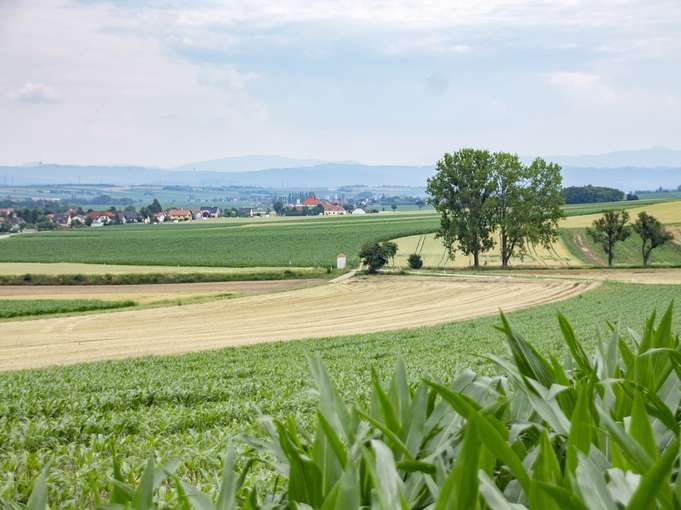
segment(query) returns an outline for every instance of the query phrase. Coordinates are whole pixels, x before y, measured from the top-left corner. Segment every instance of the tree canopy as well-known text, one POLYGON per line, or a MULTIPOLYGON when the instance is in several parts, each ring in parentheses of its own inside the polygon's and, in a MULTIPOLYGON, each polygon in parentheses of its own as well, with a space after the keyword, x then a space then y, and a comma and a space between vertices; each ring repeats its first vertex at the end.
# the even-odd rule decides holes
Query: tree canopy
POLYGON ((642 245, 641 252, 644 266, 649 264, 652 250, 664 244, 673 239, 672 234, 666 230, 659 220, 645 212, 640 212, 636 221, 633 226, 634 231, 638 233, 642 241, 642 245))
POLYGON ((359 254, 362 264, 366 265, 369 273, 377 273, 397 252, 397 245, 392 242, 385 242, 381 243, 375 242, 369 242, 363 246, 359 254))
POLYGON ((626 240, 632 231, 628 224, 629 218, 629 214, 624 210, 619 211, 609 210, 603 213, 603 216, 594 221, 592 227, 587 229, 588 235, 597 243, 601 245, 608 258, 608 265, 612 267, 614 259, 614 248, 617 242, 626 240))
POLYGON ((620 201, 625 199, 625 194, 620 190, 614 188, 598 186, 589 185, 585 186, 574 186, 563 188, 562 193, 566 204, 594 203, 620 201))
POLYGON ((479 268, 479 255, 494 247, 498 233, 502 265, 507 267, 513 255, 524 252, 530 244, 549 244, 556 238, 558 221, 562 216, 562 203, 560 166, 537 159, 529 165, 524 165, 517 155, 503 152, 491 153, 485 150, 463 149, 445 156, 437 163, 437 173, 428 183, 429 201, 441 215, 441 224, 438 234, 452 258, 457 248, 465 254, 473 256, 474 267, 479 268))

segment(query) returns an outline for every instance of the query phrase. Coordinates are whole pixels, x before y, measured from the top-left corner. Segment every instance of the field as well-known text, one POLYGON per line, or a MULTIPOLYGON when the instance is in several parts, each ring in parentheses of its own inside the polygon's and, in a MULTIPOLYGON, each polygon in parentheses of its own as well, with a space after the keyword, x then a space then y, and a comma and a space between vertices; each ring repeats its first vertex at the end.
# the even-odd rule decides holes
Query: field
POLYGON ((97 264, 75 263, 36 263, 6 262, 0 264, 0 275, 23 275, 27 274, 36 275, 97 275, 162 274, 191 274, 202 273, 249 274, 290 270, 298 272, 311 272, 312 268, 298 267, 216 267, 182 266, 127 265, 97 264))
POLYGON ((140 304, 148 304, 168 302, 172 304, 182 303, 188 300, 204 297, 217 297, 226 296, 233 297, 283 291, 320 284, 326 280, 318 279, 292 279, 290 280, 266 280, 200 283, 162 284, 108 285, 84 286, 59 285, 31 286, 19 285, 21 286, 4 285, 0 286, 0 300, 25 300, 55 298, 74 300, 98 300, 109 301, 132 300, 140 304))
MULTIPOLYGON (((170 225, 140 225, 16 235, 4 240, 0 252, 0 262, 40 263, 79 263, 142 266, 160 266, 201 267, 204 272, 211 267, 250 268, 285 267, 321 267, 334 265, 336 253, 343 252, 347 254, 351 265, 356 264, 356 255, 364 241, 385 240, 434 232, 440 224, 437 215, 427 212, 406 212, 356 217, 339 217, 285 218, 234 220, 170 225)), ((599 214, 589 214, 608 206, 634 207, 632 201, 613 204, 591 204, 566 207, 567 218, 561 224, 563 228, 583 228, 590 225, 599 214)), ((681 223, 681 202, 639 203, 631 211, 632 215, 644 208, 665 223, 681 223)), ((558 265, 565 265, 558 259, 571 257, 568 252, 556 246, 558 265)), ((547 259, 547 255, 538 250, 535 256, 539 259, 547 259)), ((15 271, 10 265, 7 270, 15 271)))
MULTIPOLYGON (((654 216, 664 224, 674 224, 681 223, 681 201, 663 201, 665 202, 641 205, 636 202, 626 202, 611 204, 611 207, 601 207, 600 210, 607 208, 616 209, 626 209, 630 216, 630 220, 634 222, 639 212, 645 211, 654 216)), ((591 226, 594 220, 601 216, 598 212, 597 213, 572 216, 565 218, 561 223, 561 228, 585 228, 591 226)), ((603 206, 602 203, 597 205, 603 206)))
MULTIPOLYGON (((408 267, 407 260, 410 254, 417 253, 421 255, 424 263, 424 267, 435 268, 462 268, 472 266, 472 256, 467 256, 461 252, 457 252, 453 260, 449 258, 441 239, 436 238, 434 234, 423 234, 423 235, 403 237, 396 240, 398 247, 398 253, 395 259, 395 265, 404 268, 408 267)), ((539 246, 532 246, 524 256, 512 258, 511 263, 513 267, 523 266, 540 267, 566 267, 583 265, 582 260, 573 254, 560 237, 549 249, 539 246)), ((480 256, 480 262, 483 267, 501 266, 499 250, 495 248, 480 256)))
POLYGON ((502 296, 508 303, 503 307, 512 310, 566 298, 589 289, 593 284, 558 281, 510 281, 461 279, 430 277, 377 277, 355 279, 299 290, 191 305, 127 311, 110 315, 92 315, 0 324, 0 369, 36 367, 56 364, 157 354, 172 354, 269 341, 354 334, 428 325, 496 313, 502 296))
MULTIPOLYGON (((607 256, 600 245, 596 244, 584 229, 567 229, 561 232, 561 238, 564 244, 568 246, 575 256, 579 257, 585 265, 607 265, 607 256)), ((642 239, 633 231, 627 240, 615 244, 615 252, 614 265, 643 265, 641 250, 642 239)), ((681 245, 675 240, 651 251, 651 265, 681 265, 681 245)), ((679 230, 677 226, 670 226, 669 230, 679 236, 679 230)))
MULTIPOLYGON (((586 233, 586 227, 590 226, 600 215, 599 211, 610 206, 631 206, 632 202, 604 204, 586 204, 578 207, 570 206, 573 212, 580 211, 579 215, 569 216, 561 221, 560 237, 547 249, 540 246, 532 246, 525 255, 511 259, 511 267, 574 267, 608 264, 601 247, 595 244, 586 233)), ((418 253, 422 256, 425 267, 438 268, 457 268, 470 267, 472 263, 472 256, 467 256, 462 253, 455 254, 454 260, 449 259, 441 242, 433 233, 397 238, 399 250, 395 262, 398 267, 407 267, 407 258, 412 253, 418 253)), ((652 263, 659 265, 681 265, 681 230, 677 224, 681 222, 681 202, 654 202, 641 206, 639 202, 634 202, 636 206, 628 210, 633 222, 639 212, 645 210, 662 221, 676 237, 676 241, 652 251, 652 263)), ((615 260, 617 265, 641 265, 640 237, 633 232, 629 239, 617 245, 615 260)), ((481 265, 489 267, 501 266, 499 251, 496 247, 490 251, 481 255, 481 265)))
MULTIPOLYGON (((485 371, 490 367, 484 359, 473 355, 504 350, 501 334, 493 329, 499 318, 488 317, 433 326, 386 332, 293 342, 272 343, 171 357, 154 357, 0 374, 0 416, 0 471, 13 475, 0 477, 0 500, 7 502, 24 501, 31 483, 49 459, 53 460, 48 479, 53 508, 92 508, 100 498, 99 488, 112 471, 110 448, 114 439, 118 456, 124 460, 123 474, 140 473, 148 458, 158 455, 160 459, 181 458, 178 474, 206 488, 214 488, 221 463, 220 453, 229 438, 254 430, 254 405, 273 416, 291 415, 302 421, 311 419, 316 397, 309 390, 306 354, 319 353, 340 386, 341 393, 348 400, 364 400, 371 367, 376 369, 381 379, 391 372, 398 355, 403 357, 412 375, 448 379, 456 368, 466 366, 485 371)), ((608 284, 564 301, 511 313, 513 324, 542 351, 560 356, 566 350, 557 327, 556 312, 560 310, 572 320, 578 335, 590 348, 598 336, 608 334, 604 320, 623 321, 622 326, 640 328, 646 313, 656 306, 660 310, 679 294, 676 286, 608 284)), ((681 328, 681 302, 676 299, 674 330, 681 328)), ((255 482, 267 475, 262 465, 256 465, 255 482)))
POLYGON ((383 240, 432 231, 437 228, 438 220, 434 214, 401 213, 360 217, 327 218, 317 217, 307 219, 266 221, 248 220, 225 222, 111 227, 17 235, 3 241, 0 262, 55 262, 139 265, 241 267, 303 267, 335 265, 336 255, 344 251, 352 264, 362 244, 368 240, 383 240))
POLYGON ((4 319, 17 317, 45 315, 62 313, 92 311, 128 307, 134 306, 136 303, 129 300, 107 301, 83 299, 8 299, 0 298, 0 319, 4 319))

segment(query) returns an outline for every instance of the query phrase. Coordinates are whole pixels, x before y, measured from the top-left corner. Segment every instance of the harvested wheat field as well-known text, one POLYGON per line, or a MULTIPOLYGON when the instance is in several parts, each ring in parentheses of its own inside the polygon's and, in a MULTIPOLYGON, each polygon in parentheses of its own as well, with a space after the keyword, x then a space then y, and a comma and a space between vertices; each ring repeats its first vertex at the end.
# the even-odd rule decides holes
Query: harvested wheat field
MULTIPOLYGON (((664 224, 674 224, 681 223, 681 201, 670 201, 659 203, 646 205, 638 207, 630 207, 631 204, 623 202, 621 207, 609 206, 613 209, 626 209, 629 214, 632 222, 634 221, 639 213, 644 211, 654 216, 664 224)), ((568 217, 562 220, 560 224, 561 228, 583 228, 591 226, 594 221, 603 215, 599 214, 580 215, 568 217)))
POLYGON ((79 299, 118 300, 133 300, 140 304, 147 304, 159 301, 204 296, 211 296, 227 294, 250 295, 268 293, 285 290, 290 290, 323 283, 322 279, 295 279, 291 280, 265 280, 164 284, 109 285, 30 286, 0 286, 0 299, 79 299))
POLYGON ((614 269, 581 269, 540 271, 524 270, 519 271, 489 272, 494 277, 498 277, 503 274, 515 277, 535 277, 540 278, 597 281, 615 281, 627 283, 650 284, 660 284, 681 285, 681 269, 673 268, 627 269, 612 268, 614 269))
POLYGON ((0 369, 14 369, 157 354, 171 354, 272 341, 364 333, 428 325, 498 313, 499 308, 509 311, 570 297, 598 285, 591 282, 510 280, 422 277, 380 277, 353 279, 305 289, 193 305, 5 323, 0 323, 0 369))

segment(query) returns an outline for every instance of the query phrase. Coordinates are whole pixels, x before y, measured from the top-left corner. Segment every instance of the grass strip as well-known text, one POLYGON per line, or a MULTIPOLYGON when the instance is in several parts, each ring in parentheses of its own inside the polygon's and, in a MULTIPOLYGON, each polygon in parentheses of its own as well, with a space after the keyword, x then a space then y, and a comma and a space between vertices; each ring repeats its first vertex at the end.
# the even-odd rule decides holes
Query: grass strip
POLYGON ((35 285, 124 285, 151 284, 192 283, 213 282, 279 280, 317 278, 326 278, 336 275, 336 271, 328 269, 312 272, 293 271, 289 270, 273 272, 231 273, 159 273, 137 274, 133 273, 125 274, 64 274, 58 275, 42 274, 0 275, 0 285, 26 286, 35 285))
POLYGON ((5 300, 0 300, 0 318, 11 318, 27 316, 35 316, 101 310, 122 308, 135 306, 137 303, 131 300, 117 301, 87 300, 61 300, 49 299, 29 300, 13 299, 5 300))

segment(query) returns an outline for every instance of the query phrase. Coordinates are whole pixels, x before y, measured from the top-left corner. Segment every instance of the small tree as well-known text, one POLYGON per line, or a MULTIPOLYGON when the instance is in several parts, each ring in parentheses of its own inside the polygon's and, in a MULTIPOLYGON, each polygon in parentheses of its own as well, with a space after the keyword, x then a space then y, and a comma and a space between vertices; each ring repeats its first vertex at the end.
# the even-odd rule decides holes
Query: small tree
POLYGON ((608 257, 608 266, 613 266, 615 244, 619 241, 623 241, 627 239, 631 232, 630 228, 627 224, 629 220, 629 215, 625 210, 619 211, 609 210, 604 212, 603 216, 593 222, 593 226, 587 229, 588 235, 597 243, 601 245, 608 257))
POLYGON ((411 269, 419 269, 423 266, 423 262, 422 257, 418 254, 414 253, 409 255, 408 260, 408 264, 411 269))
MULTIPOLYGON (((388 261, 392 252, 392 248, 386 245, 394 244, 396 243, 383 243, 371 242, 365 244, 362 248, 359 254, 362 264, 366 265, 369 273, 373 274, 378 272, 388 261)), ((396 251, 396 245, 395 246, 395 253, 396 251)))
POLYGON ((159 201, 155 198, 154 198, 153 202, 148 207, 148 208, 152 215, 161 212, 163 209, 159 201))
POLYGON ((643 263, 645 266, 649 265, 652 250, 657 247, 662 245, 674 238, 671 233, 665 229, 663 225, 654 217, 644 212, 640 212, 633 228, 640 236, 642 240, 642 252, 643 263))
POLYGON ((392 208, 393 212, 395 212, 397 208, 397 204, 393 202, 391 205, 391 210, 392 208))

